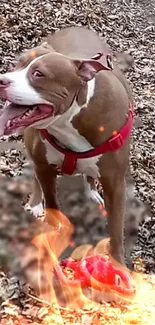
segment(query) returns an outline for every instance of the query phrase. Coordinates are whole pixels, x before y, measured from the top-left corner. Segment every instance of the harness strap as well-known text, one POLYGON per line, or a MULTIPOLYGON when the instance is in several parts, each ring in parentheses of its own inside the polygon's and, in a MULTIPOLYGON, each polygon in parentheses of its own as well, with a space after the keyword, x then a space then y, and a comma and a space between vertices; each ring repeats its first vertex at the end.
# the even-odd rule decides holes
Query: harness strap
POLYGON ((109 151, 115 151, 121 148, 124 144, 128 137, 129 137, 132 130, 133 121, 134 113, 133 105, 131 104, 130 103, 128 118, 126 123, 125 124, 116 135, 111 137, 110 139, 98 146, 97 147, 85 152, 77 152, 67 149, 63 148, 56 143, 54 139, 48 132, 45 128, 40 130, 41 134, 55 149, 63 154, 64 154, 64 160, 62 166, 62 173, 72 175, 76 168, 77 159, 84 159, 94 157, 102 154, 109 151))

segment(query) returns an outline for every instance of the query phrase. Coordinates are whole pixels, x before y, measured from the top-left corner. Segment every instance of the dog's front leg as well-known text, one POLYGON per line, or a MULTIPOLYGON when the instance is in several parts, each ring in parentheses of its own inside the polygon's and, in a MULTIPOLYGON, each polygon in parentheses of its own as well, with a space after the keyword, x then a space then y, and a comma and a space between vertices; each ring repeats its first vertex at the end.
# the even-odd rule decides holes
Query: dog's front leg
POLYGON ((42 194, 42 190, 39 182, 36 176, 35 174, 32 181, 31 192, 30 197, 28 202, 25 206, 25 210, 30 211, 35 217, 39 217, 42 216, 43 212, 43 205, 42 198, 43 200, 42 194))
POLYGON ((104 176, 101 177, 101 182, 104 190, 104 194, 105 206, 108 213, 108 220, 110 240, 111 252, 112 257, 118 262, 122 264, 124 264, 124 260, 123 237, 124 224, 125 206, 125 178, 122 174, 117 173, 111 174, 110 177, 104 176))
POLYGON ((38 180, 42 189, 45 201, 45 220, 50 224, 54 226, 57 226, 58 222, 56 215, 57 215, 58 207, 57 199, 56 194, 56 171, 54 167, 50 165, 43 165, 39 166, 36 166, 35 169, 35 173, 38 180))

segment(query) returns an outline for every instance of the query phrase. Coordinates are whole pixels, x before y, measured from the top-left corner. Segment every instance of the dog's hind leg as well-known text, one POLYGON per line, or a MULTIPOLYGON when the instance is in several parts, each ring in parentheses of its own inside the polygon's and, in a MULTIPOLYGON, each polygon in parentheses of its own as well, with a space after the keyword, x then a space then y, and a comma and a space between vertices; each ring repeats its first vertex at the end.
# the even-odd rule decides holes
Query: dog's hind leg
POLYGON ((104 191, 105 208, 106 208, 108 215, 108 223, 109 229, 111 254, 114 259, 118 262, 122 264, 124 264, 124 251, 123 247, 124 239, 124 227, 125 205, 125 178, 118 172, 108 177, 104 176, 101 177, 101 181, 104 191))

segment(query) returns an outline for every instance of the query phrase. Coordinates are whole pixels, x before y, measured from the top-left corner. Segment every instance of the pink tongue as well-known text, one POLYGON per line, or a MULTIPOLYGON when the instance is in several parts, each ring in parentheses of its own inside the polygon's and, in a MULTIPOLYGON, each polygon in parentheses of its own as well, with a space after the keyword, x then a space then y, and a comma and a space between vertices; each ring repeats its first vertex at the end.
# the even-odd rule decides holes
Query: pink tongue
POLYGON ((9 120, 15 117, 19 116, 24 113, 27 109, 27 107, 19 108, 13 104, 12 104, 7 101, 6 102, 2 111, 2 114, 0 116, 0 136, 3 136, 5 133, 5 128, 8 121, 9 120))

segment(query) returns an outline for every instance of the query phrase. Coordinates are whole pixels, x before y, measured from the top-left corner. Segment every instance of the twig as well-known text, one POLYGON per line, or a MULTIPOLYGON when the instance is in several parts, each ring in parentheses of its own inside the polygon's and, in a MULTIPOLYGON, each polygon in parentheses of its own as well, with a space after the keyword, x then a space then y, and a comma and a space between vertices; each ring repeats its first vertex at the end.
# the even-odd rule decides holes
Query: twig
POLYGON ((67 308, 60 306, 52 304, 42 299, 37 297, 30 294, 28 294, 29 297, 37 301, 47 305, 50 307, 53 306, 54 308, 63 309, 61 310, 71 311, 69 312, 73 311, 73 309, 67 308))
POLYGON ((50 307, 52 305, 50 303, 39 298, 30 294, 28 294, 28 298, 29 297, 37 301, 47 305, 50 307))

